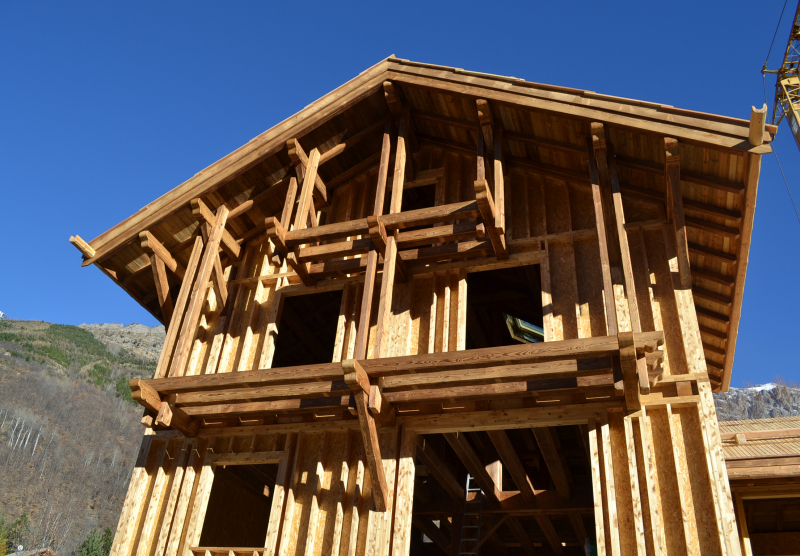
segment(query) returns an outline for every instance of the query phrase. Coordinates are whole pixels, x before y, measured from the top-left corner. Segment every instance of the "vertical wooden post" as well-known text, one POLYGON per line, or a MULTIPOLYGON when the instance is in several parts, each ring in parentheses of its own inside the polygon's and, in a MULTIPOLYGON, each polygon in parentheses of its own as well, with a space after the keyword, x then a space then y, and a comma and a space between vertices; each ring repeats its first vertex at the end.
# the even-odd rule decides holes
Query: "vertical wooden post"
MULTIPOLYGON (((367 266, 366 270, 356 337, 353 358, 357 360, 367 359, 367 351, 373 295, 376 278, 378 259, 378 252, 375 245, 371 245, 367 257, 367 266)), ((387 118, 384 131, 375 201, 372 215, 377 216, 382 215, 391 151, 391 120, 387 118)))
POLYGON ((664 138, 664 145, 666 161, 665 167, 667 221, 671 224, 676 237, 676 247, 677 251, 680 289, 691 290, 691 277, 687 234, 682 199, 682 191, 680 183, 680 159, 677 140, 670 138, 664 138))
POLYGON ((209 238, 192 292, 191 299, 181 328, 181 332, 173 362, 170 368, 169 376, 183 376, 192 342, 196 333, 202 307, 207 295, 209 281, 212 273, 227 219, 228 209, 223 205, 218 208, 215 222, 210 234, 209 238))
MULTIPOLYGON (((378 311, 374 354, 375 358, 384 357, 388 348, 388 330, 395 278, 395 272, 398 267, 398 255, 396 239, 399 231, 395 230, 393 234, 387 236, 385 242, 384 261, 378 311)), ((389 210, 390 214, 398 213, 401 209, 406 167, 407 149, 407 136, 410 126, 410 110, 405 109, 400 123, 395 154, 395 166, 392 185, 392 193, 389 210)))
POLYGON ((398 461, 396 494, 394 498, 395 506, 392 542, 392 556, 407 556, 410 550, 411 542, 412 513, 415 477, 415 463, 417 439, 416 431, 403 427, 398 461))
POLYGON ((734 494, 735 498, 736 510, 738 514, 737 522, 739 527, 739 535, 741 546, 743 556, 753 556, 753 554, 746 517, 746 514, 741 495, 737 494, 734 494))
POLYGON ((603 206, 602 194, 596 160, 593 154, 594 146, 597 142, 599 149, 600 137, 593 136, 588 141, 590 178, 591 183, 600 258, 605 300, 608 335, 614 335, 618 333, 616 306, 611 275, 609 252, 603 206))
POLYGON ((196 273, 200 262, 204 243, 202 237, 196 236, 194 246, 187 267, 180 291, 173 309, 174 320, 171 320, 171 326, 168 328, 164 344, 162 348, 154 378, 162 378, 166 376, 168 371, 184 313, 184 309, 194 286, 196 273))

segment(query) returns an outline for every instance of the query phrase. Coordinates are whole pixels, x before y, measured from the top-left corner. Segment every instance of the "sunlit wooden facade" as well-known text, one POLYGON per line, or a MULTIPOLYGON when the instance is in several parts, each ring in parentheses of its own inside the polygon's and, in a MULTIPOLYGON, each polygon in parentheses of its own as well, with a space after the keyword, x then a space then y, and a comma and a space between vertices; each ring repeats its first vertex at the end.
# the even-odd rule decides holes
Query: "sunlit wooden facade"
POLYGON ((393 58, 386 59, 198 174, 89 243, 73 236, 86 264, 96 264, 167 327, 167 337, 154 379, 131 382, 135 397, 145 408, 145 435, 112 548, 112 556, 438 554, 577 554, 595 543, 599 554, 741 554, 741 547, 712 395, 730 383, 762 154, 775 132, 758 109, 744 120, 393 58))

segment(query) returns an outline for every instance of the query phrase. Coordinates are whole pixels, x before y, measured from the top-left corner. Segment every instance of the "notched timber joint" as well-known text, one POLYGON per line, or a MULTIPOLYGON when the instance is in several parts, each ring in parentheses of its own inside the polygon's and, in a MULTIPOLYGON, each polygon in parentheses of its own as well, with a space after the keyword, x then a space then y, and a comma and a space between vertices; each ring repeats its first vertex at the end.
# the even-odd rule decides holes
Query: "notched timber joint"
POLYGON ((474 184, 479 211, 487 234, 495 251, 495 254, 498 260, 503 260, 508 258, 509 254, 505 236, 496 226, 497 216, 497 212, 487 180, 476 180, 474 184))
MULTIPOLYGON (((342 366, 345 382, 353 392, 359 421, 364 450, 371 478, 375 511, 382 512, 389 510, 388 497, 389 491, 383 467, 383 459, 381 454, 375 419, 369 407, 371 385, 367 374, 357 360, 347 360, 342 362, 342 366)), ((381 400, 380 412, 389 411, 389 405, 385 400, 381 400)))

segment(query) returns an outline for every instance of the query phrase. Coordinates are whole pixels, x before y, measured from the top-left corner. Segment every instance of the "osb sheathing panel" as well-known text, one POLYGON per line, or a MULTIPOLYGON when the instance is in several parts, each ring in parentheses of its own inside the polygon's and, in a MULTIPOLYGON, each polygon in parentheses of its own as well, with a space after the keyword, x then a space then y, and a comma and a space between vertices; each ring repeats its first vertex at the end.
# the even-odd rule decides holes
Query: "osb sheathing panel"
POLYGON ((614 475, 619 534, 621 553, 625 555, 630 554, 636 554, 636 532, 634 522, 634 506, 630 484, 630 477, 628 460, 633 454, 627 448, 622 412, 609 412, 609 426, 614 475))
POLYGON ((675 555, 686 554, 686 541, 684 530, 681 499, 678 492, 679 482, 677 476, 668 415, 665 409, 654 409, 648 412, 648 420, 651 427, 651 436, 659 484, 660 512, 663 522, 667 555, 675 555))

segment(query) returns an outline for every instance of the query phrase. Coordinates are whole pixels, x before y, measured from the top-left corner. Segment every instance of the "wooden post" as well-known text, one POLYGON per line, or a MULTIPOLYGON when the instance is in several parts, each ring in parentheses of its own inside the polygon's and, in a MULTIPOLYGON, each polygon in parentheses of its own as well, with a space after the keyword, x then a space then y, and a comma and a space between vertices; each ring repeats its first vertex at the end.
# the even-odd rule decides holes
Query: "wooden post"
POLYGON ((394 497, 395 508, 392 541, 392 556, 406 556, 410 553, 413 502, 414 494, 416 448, 417 444, 417 435, 414 430, 403 427, 398 461, 396 493, 394 497))
POLYGON ((369 379, 366 373, 356 360, 347 360, 342 363, 345 381, 353 392, 357 409, 362 439, 372 482, 372 490, 376 511, 385 512, 388 508, 389 492, 383 466, 376 426, 374 418, 368 409, 368 399, 370 387, 369 379))
MULTIPOLYGON (((360 314, 358 324, 353 358, 357 360, 367 359, 367 352, 372 304, 378 264, 378 252, 376 246, 372 245, 367 255, 367 266, 365 274, 360 314)), ((382 214, 391 152, 391 120, 387 119, 384 131, 375 200, 373 215, 377 217, 382 214)))
POLYGON ((169 376, 182 376, 187 362, 192 342, 196 333, 202 307, 207 294, 209 281, 213 272, 214 262, 218 255, 218 250, 227 219, 228 209, 224 206, 220 206, 198 271, 198 276, 193 288, 191 297, 181 329, 181 333, 179 338, 173 363, 170 368, 169 376))
POLYGON ((614 335, 618 333, 616 306, 611 275, 609 253, 602 196, 596 160, 593 155, 594 143, 600 143, 601 138, 594 136, 588 140, 590 177, 591 183, 600 258, 603 281, 608 335, 614 335))
POLYGON ((187 267, 183 282, 172 313, 176 317, 174 321, 171 320, 171 325, 167 330, 166 337, 162 348, 154 378, 162 378, 166 376, 173 353, 181 322, 186 304, 193 289, 195 278, 203 250, 204 243, 202 236, 196 236, 194 246, 187 267))
MULTIPOLYGON (((398 269, 398 261, 397 238, 399 231, 395 230, 393 234, 386 237, 385 244, 384 261, 378 310, 377 325, 374 354, 376 358, 385 357, 388 347, 388 332, 396 270, 398 269)), ((393 178, 392 193, 389 210, 390 215, 401 212, 403 189, 405 177, 407 150, 407 135, 410 124, 410 110, 405 110, 400 124, 395 155, 395 166, 393 178)))
POLYGON ((680 282, 680 289, 686 290, 691 289, 691 277, 687 233, 683 208, 682 193, 680 182, 680 159, 677 140, 670 138, 664 138, 664 146, 666 159, 665 172, 667 221, 671 223, 676 237, 676 246, 678 258, 678 265, 680 282))

